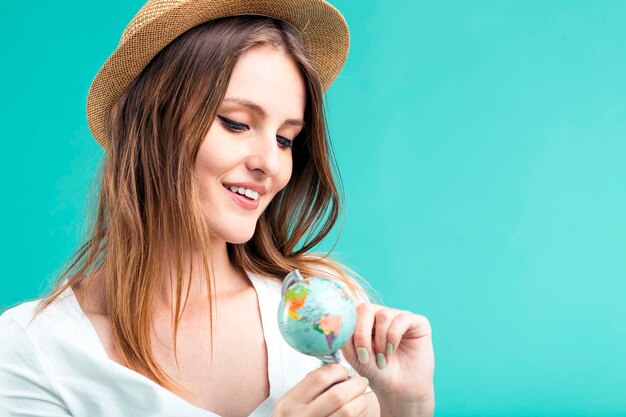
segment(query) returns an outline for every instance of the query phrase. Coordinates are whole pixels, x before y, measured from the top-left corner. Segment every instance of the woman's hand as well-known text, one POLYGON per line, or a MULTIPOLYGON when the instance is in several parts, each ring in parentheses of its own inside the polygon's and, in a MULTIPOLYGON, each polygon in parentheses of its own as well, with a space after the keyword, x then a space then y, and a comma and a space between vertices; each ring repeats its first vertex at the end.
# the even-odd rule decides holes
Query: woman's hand
POLYGON ((367 379, 363 377, 353 377, 348 379, 348 369, 338 364, 332 364, 318 368, 307 374, 305 378, 284 394, 277 402, 272 417, 333 417, 346 416, 355 417, 359 416, 365 417, 368 404, 367 398, 364 394, 367 386, 367 379))
POLYGON ((427 318, 408 311, 398 310, 371 303, 362 303, 357 308, 356 328, 353 336, 342 349, 343 356, 360 375, 368 378, 370 387, 377 397, 381 407, 381 414, 431 416, 434 411, 434 356, 432 342, 431 326, 427 318), (359 360, 359 356, 367 362, 363 363, 359 360))

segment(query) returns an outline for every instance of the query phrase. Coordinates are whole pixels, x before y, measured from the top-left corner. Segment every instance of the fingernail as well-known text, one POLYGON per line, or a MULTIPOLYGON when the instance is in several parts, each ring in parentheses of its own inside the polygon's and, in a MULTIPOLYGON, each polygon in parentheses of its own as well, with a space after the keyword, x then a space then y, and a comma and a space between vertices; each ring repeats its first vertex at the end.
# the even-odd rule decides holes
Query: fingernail
POLYGON ((379 369, 383 369, 386 365, 386 359, 383 353, 377 353, 376 358, 377 356, 377 365, 379 369))
POLYGON ((369 359, 369 355, 368 350, 362 347, 358 347, 360 348, 357 348, 357 353, 359 361, 363 364, 365 364, 367 363, 369 359))
POLYGON ((391 356, 393 352, 393 348, 392 344, 388 342, 387 345, 387 356, 389 357, 391 356))

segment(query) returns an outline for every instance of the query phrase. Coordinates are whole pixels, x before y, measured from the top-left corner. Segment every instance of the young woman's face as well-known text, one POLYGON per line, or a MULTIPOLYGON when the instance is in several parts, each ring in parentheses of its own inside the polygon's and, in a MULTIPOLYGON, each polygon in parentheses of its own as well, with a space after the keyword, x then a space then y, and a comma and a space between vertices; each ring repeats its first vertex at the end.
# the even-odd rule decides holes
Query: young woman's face
POLYGON ((195 176, 200 188, 202 202, 213 237, 232 243, 244 243, 253 236, 258 219, 275 195, 288 184, 292 171, 292 150, 288 145, 302 129, 306 98, 305 83, 297 67, 290 57, 269 46, 259 45, 251 48, 239 58, 235 66, 223 101, 218 108, 217 115, 200 147, 194 170, 195 176), (231 185, 251 189, 244 190, 245 196, 231 190, 231 185))

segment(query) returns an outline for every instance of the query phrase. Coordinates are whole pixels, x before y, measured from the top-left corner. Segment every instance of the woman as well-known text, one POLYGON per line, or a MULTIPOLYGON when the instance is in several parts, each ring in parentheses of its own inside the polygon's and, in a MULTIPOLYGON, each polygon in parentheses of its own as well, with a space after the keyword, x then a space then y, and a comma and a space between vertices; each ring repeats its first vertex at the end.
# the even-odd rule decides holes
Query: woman
POLYGON ((87 240, 46 298, 16 306, 0 316, 0 415, 209 416, 377 416, 432 415, 434 407, 432 343, 429 322, 422 316, 369 303, 366 293, 338 262, 307 253, 327 235, 339 216, 340 199, 332 174, 321 98, 345 62, 349 41, 346 24, 339 12, 322 0, 268 1, 258 5, 248 1, 150 0, 128 25, 117 48, 98 73, 89 92, 87 109, 91 132, 106 151, 96 218, 87 240), (326 276, 344 282, 359 302, 355 334, 342 350, 342 364, 319 367, 319 361, 296 352, 281 340, 275 322, 282 277, 296 268, 306 275, 326 276), (350 370, 360 375, 348 379, 350 370))

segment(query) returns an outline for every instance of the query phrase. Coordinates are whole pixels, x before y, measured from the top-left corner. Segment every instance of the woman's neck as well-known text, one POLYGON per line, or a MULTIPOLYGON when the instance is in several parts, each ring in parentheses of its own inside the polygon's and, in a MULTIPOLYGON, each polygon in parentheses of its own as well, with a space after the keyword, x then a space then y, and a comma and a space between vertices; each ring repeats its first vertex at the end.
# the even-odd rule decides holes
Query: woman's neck
MULTIPOLYGON (((207 262, 211 275, 213 299, 220 301, 231 299, 249 289, 252 285, 247 276, 237 270, 228 257, 226 243, 218 244, 214 242, 210 252, 211 258, 207 262), (211 271, 211 260, 213 268, 211 271)), ((182 263, 183 271, 181 293, 182 298, 181 303, 185 303, 186 294, 189 287, 189 296, 186 302, 184 316, 190 318, 206 314, 208 309, 209 299, 209 293, 206 283, 206 275, 200 254, 196 252, 192 258, 193 262, 190 269, 189 257, 185 258, 182 263), (191 269, 191 279, 188 278, 191 269)), ((81 302, 81 306, 93 314, 108 315, 104 293, 104 277, 95 273, 83 281, 73 286, 74 292, 81 302)), ((156 316, 164 317, 171 315, 175 308, 175 301, 177 281, 175 265, 170 265, 170 274, 156 279, 161 279, 153 300, 153 311, 156 316)))
MULTIPOLYGON (((228 256, 226 242, 213 240, 210 251, 207 251, 208 257, 207 262, 213 283, 211 288, 214 298, 218 300, 232 297, 250 288, 251 284, 248 278, 239 271, 231 262, 228 256)), ((200 251, 196 251, 190 255, 184 258, 182 265, 182 288, 181 293, 184 300, 189 289, 186 309, 190 308, 190 312, 208 305, 209 293, 206 282, 207 278, 200 251)), ((169 274, 162 278, 161 287, 155 298, 155 308, 170 311, 175 308, 175 298, 177 282, 176 265, 170 265, 169 274)))

